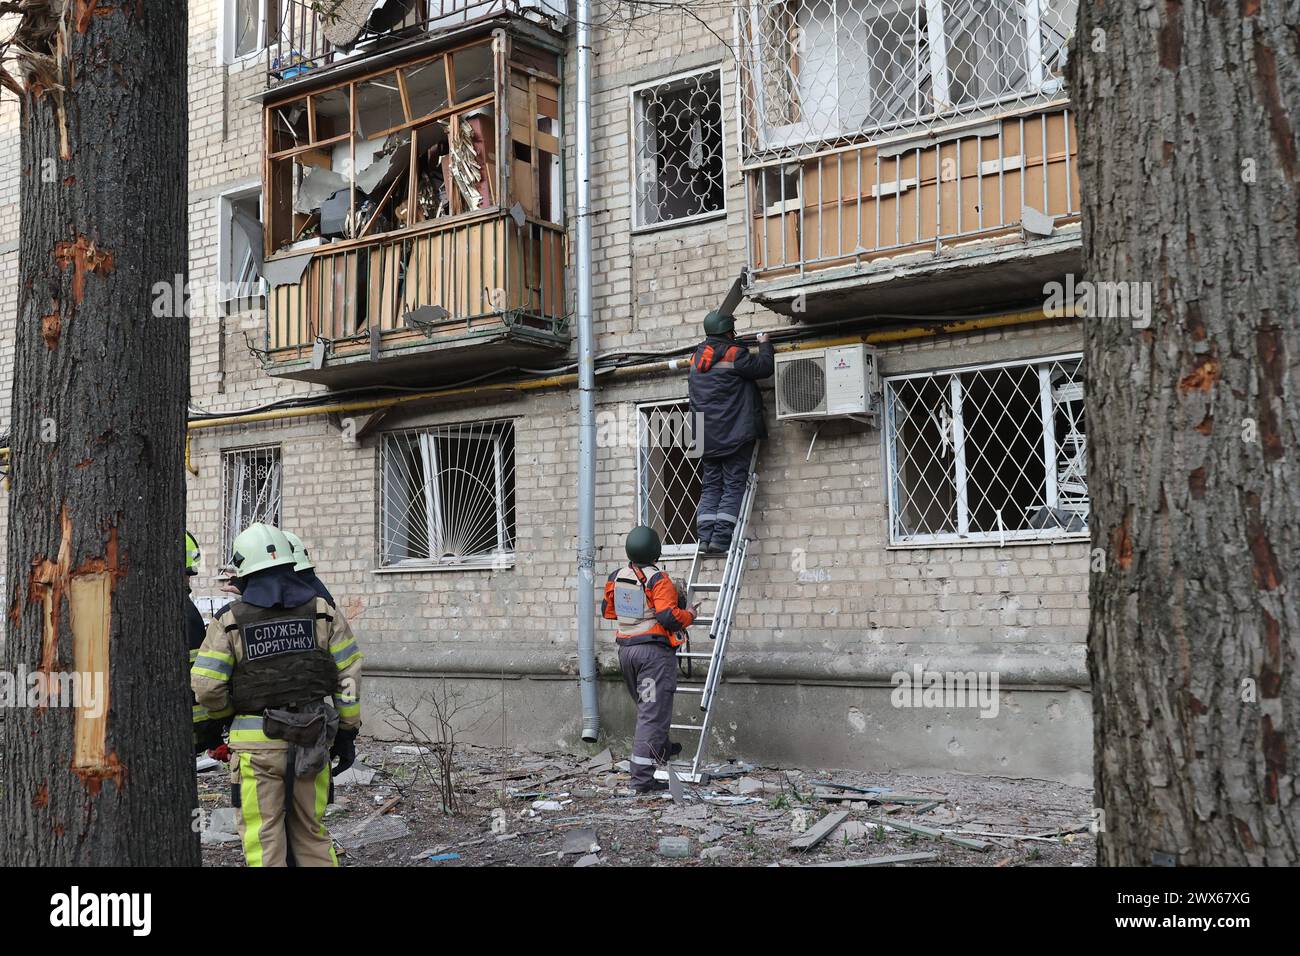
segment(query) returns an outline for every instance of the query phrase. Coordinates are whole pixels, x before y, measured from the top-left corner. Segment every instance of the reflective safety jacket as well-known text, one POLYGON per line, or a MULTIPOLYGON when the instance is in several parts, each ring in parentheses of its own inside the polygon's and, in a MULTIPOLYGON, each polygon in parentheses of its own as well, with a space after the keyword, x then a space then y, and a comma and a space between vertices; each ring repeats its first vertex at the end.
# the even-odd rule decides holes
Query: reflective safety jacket
POLYGON ((210 719, 234 715, 229 738, 231 747, 240 750, 283 750, 288 743, 265 735, 261 707, 301 703, 302 695, 333 698, 341 729, 357 730, 360 726, 360 684, 362 655, 346 618, 322 598, 315 598, 298 608, 260 608, 238 600, 220 610, 212 621, 191 671, 191 685, 199 704, 207 709, 210 719), (236 699, 258 704, 247 713, 237 711, 236 699), (286 698, 274 702, 268 695, 286 698))
POLYGON ((680 595, 668 574, 653 565, 629 564, 610 574, 606 582, 602 611, 603 618, 618 621, 617 642, 623 645, 659 643, 674 649, 685 642, 685 629, 695 621, 692 612, 685 608, 685 597, 680 595))
MULTIPOLYGON (((206 634, 206 627, 201 613, 195 605, 191 597, 187 597, 185 611, 185 621, 187 640, 189 647, 189 663, 192 668, 206 634)), ((200 725, 211 719, 207 710, 197 702, 192 693, 193 740, 197 746, 200 734, 200 725)))
POLYGON ((707 458, 726 457, 750 441, 767 438, 763 401, 756 381, 772 376, 774 370, 774 348, 771 342, 761 343, 757 355, 725 336, 709 336, 696 349, 691 358, 688 385, 690 410, 702 420, 703 435, 695 437, 701 456, 707 458))

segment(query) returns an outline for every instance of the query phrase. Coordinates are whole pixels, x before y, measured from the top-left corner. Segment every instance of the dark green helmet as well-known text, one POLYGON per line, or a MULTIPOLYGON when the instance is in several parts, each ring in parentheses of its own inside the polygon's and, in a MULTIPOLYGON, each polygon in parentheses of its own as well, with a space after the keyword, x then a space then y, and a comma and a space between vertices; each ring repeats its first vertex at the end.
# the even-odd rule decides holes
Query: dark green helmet
POLYGON ((722 313, 716 309, 709 312, 704 321, 704 330, 707 335, 722 335, 734 331, 735 325, 734 316, 722 313))
POLYGON ((661 555, 661 542, 657 533, 651 528, 644 526, 639 526, 634 528, 628 533, 625 544, 626 554, 630 561, 640 565, 647 565, 656 563, 661 555))

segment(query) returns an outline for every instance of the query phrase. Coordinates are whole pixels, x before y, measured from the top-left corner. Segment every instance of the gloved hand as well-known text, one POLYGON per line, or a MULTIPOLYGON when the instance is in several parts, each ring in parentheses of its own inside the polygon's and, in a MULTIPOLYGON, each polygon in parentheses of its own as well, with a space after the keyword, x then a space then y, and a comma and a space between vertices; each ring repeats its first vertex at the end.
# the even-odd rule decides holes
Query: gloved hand
POLYGON ((356 758, 355 741, 358 731, 339 728, 336 734, 330 754, 331 758, 338 757, 339 761, 331 771, 332 776, 337 776, 352 766, 356 758))
POLYGON ((194 751, 196 755, 223 745, 223 723, 219 720, 204 720, 194 725, 194 751))
POLYGON ((208 755, 219 762, 228 763, 232 757, 228 746, 225 742, 218 746, 208 751, 208 755))

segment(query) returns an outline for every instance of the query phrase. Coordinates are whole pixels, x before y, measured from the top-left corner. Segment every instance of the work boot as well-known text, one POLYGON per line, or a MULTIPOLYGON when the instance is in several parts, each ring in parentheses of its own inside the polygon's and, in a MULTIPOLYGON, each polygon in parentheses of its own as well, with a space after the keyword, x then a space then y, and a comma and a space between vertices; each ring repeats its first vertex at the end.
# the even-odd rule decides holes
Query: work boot
POLYGON ((715 526, 713 522, 703 522, 698 525, 697 532, 697 536, 698 546, 703 549, 707 549, 709 541, 713 535, 715 530, 715 526))
POLYGON ((670 742, 668 753, 669 759, 676 757, 682 752, 682 744, 679 742, 670 742))
POLYGON ((733 536, 733 530, 728 527, 715 533, 712 537, 705 551, 708 554, 721 554, 725 553, 729 550, 733 536))
POLYGON ((634 786, 630 789, 637 795, 643 795, 666 791, 670 788, 666 781, 661 781, 656 779, 647 784, 634 786))

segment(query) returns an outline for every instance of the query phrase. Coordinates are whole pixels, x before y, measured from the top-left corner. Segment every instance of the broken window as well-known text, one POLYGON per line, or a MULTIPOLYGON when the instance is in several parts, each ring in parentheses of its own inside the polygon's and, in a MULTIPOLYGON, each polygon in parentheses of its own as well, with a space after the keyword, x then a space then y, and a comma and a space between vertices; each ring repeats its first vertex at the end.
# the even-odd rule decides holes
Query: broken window
POLYGON ((635 153, 635 227, 645 227, 687 221, 725 211, 724 159, 720 75, 717 69, 708 69, 633 90, 635 153))
POLYGON ((401 431, 385 434, 382 445, 381 566, 495 566, 513 559, 515 538, 514 421, 498 420, 401 431))
POLYGON ((693 424, 688 403, 681 401, 640 405, 637 410, 638 466, 638 523, 653 528, 660 536, 665 554, 688 553, 696 547, 696 518, 700 484, 700 458, 695 449, 693 424))
POLYGON ((757 135, 751 144, 761 149, 821 142, 915 124, 1060 91, 1067 40, 1075 18, 1078 0, 749 0, 745 28, 752 45, 742 65, 748 78, 741 84, 746 120, 757 135))
POLYGON ((223 563, 230 558, 235 537, 253 523, 260 522, 278 526, 281 522, 281 459, 279 446, 262 446, 223 451, 222 496, 224 515, 221 559, 223 563))
POLYGON ((970 369, 892 377, 885 382, 891 544, 938 544, 977 541, 999 542, 1086 535, 1089 515, 1081 358, 1071 356, 970 369))
POLYGON ((490 44, 480 44, 398 68, 387 70, 296 99, 270 105, 267 110, 269 253, 336 240, 376 236, 432 219, 478 210, 498 203, 494 60, 490 44))
POLYGON ((263 228, 260 207, 260 190, 253 189, 223 196, 220 205, 221 222, 219 276, 220 288, 218 297, 227 312, 259 307, 264 290, 262 275, 263 228))
POLYGON ((224 0, 224 14, 225 58, 228 63, 258 52, 275 42, 282 17, 280 7, 289 5, 282 0, 224 0))

